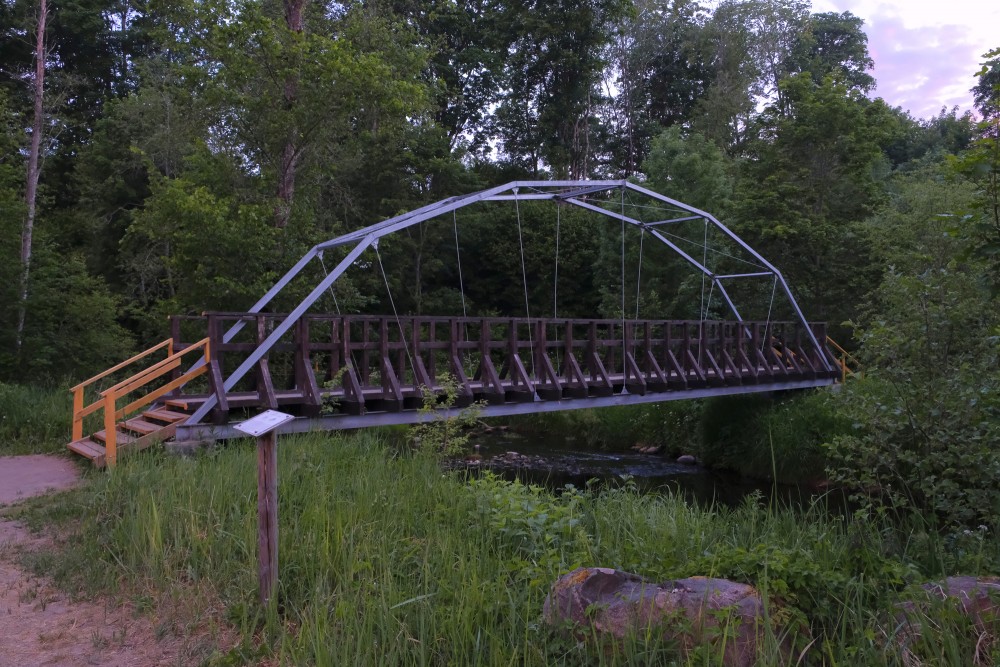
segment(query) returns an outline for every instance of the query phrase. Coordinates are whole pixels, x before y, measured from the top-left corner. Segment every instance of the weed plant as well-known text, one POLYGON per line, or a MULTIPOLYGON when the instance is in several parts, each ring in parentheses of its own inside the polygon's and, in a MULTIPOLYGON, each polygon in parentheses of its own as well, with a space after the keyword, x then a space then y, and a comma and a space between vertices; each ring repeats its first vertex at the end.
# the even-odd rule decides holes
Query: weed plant
MULTIPOLYGON (((484 475, 474 480, 442 471, 433 457, 397 452, 370 432, 348 436, 313 435, 283 438, 279 445, 279 591, 272 606, 260 608, 256 587, 256 457, 252 442, 237 442, 192 459, 145 454, 130 458, 83 489, 29 505, 24 516, 37 524, 65 524, 81 531, 70 551, 43 564, 67 585, 95 589, 128 584, 145 594, 196 585, 212 587, 245 640, 215 664, 242 665, 268 658, 285 665, 718 665, 720 653, 710 647, 684 655, 656 638, 637 638, 606 650, 550 631, 541 621, 543 600, 556 577, 580 565, 611 566, 660 580, 697 575, 720 576, 754 584, 778 606, 759 665, 903 665, 904 654, 893 611, 909 585, 961 570, 974 575, 998 563, 997 543, 987 531, 956 552, 943 543, 914 538, 920 530, 864 514, 832 514, 819 502, 801 514, 750 498, 734 509, 698 507, 672 495, 641 495, 631 483, 597 493, 570 488, 556 492, 484 475)), ((923 664, 978 664, 946 662, 976 656, 976 634, 939 614, 922 638, 905 649, 923 664)))

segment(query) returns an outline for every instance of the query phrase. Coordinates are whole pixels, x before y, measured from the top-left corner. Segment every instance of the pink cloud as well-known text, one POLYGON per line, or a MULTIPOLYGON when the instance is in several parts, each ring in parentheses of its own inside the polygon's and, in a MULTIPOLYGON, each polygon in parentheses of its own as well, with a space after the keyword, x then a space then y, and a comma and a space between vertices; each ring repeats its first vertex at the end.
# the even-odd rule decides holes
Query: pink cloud
POLYGON ((869 48, 875 63, 875 75, 878 85, 875 93, 894 106, 900 106, 915 116, 927 118, 937 114, 943 108, 958 106, 963 109, 972 108, 970 89, 975 83, 975 72, 983 46, 970 40, 967 29, 956 25, 945 25, 906 28, 901 17, 884 11, 884 7, 880 7, 867 23, 866 30, 869 37, 869 48))

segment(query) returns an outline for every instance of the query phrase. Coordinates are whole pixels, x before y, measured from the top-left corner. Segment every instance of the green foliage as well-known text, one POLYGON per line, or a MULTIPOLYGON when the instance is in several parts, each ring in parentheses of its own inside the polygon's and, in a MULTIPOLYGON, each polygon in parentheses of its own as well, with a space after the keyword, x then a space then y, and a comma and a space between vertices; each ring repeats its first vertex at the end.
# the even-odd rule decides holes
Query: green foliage
POLYGON ((546 164, 556 176, 583 177, 592 171, 589 143, 592 129, 594 98, 600 95, 601 53, 611 37, 611 27, 627 12, 628 4, 622 0, 588 0, 574 3, 521 2, 511 5, 500 28, 514 35, 506 60, 503 85, 507 90, 495 113, 494 123, 501 145, 509 160, 527 173, 537 176, 541 165, 546 164))
MULTIPOLYGON (((230 196, 218 196, 208 187, 197 182, 197 177, 181 177, 172 179, 160 179, 153 184, 153 192, 142 211, 138 212, 122 243, 130 258, 129 267, 137 283, 142 284, 149 300, 168 312, 181 312, 209 310, 231 310, 235 304, 250 304, 273 283, 277 276, 277 268, 266 268, 273 263, 274 249, 281 236, 270 224, 270 213, 264 206, 241 203, 230 196)), ((202 174, 209 171, 218 158, 205 154, 202 174)))
POLYGON ((494 534, 499 548, 506 554, 510 564, 516 568, 517 578, 513 583, 545 590, 552 583, 549 578, 553 572, 566 572, 584 564, 583 556, 588 554, 591 538, 584 523, 587 517, 585 510, 586 498, 574 487, 568 486, 556 497, 540 486, 505 481, 488 472, 481 477, 470 481, 469 488, 477 503, 475 512, 470 518, 474 524, 482 526, 494 534))
MULTIPOLYGON (((886 643, 879 633, 890 633, 902 584, 955 568, 958 546, 914 540, 917 530, 866 514, 830 516, 821 504, 801 515, 749 501, 734 509, 696 507, 669 495, 641 495, 628 486, 596 495, 567 489, 559 494, 490 477, 471 482, 442 473, 430 457, 398 457, 369 434, 345 437, 288 437, 279 446, 280 614, 260 609, 256 601, 255 504, 256 456, 250 443, 240 442, 193 459, 152 455, 129 457, 110 474, 97 476, 83 489, 32 504, 22 518, 34 524, 78 528, 66 555, 37 562, 65 584, 93 591, 124 584, 143 596, 199 586, 222 599, 244 642, 230 655, 235 665, 267 657, 283 664, 459 664, 508 665, 515 655, 519 664, 700 664, 638 640, 606 653, 555 640, 539 621, 549 583, 579 564, 613 566, 660 581, 693 575, 726 576, 753 584, 770 597, 796 603, 777 618, 795 628, 804 611, 816 642, 805 656, 813 664, 897 664, 899 647, 886 643), (77 565, 83 556, 96 565, 83 573, 77 565)), ((996 567, 1000 543, 988 532, 985 558, 973 573, 996 567)), ((761 664, 786 664, 776 644, 760 655, 761 664)), ((955 634, 955 643, 973 646, 977 637, 955 634)), ((714 665, 717 655, 700 656, 714 665)))
POLYGON ((996 343, 1000 326, 993 301, 981 282, 981 265, 961 259, 967 230, 950 210, 962 209, 973 195, 967 187, 948 183, 934 174, 915 174, 899 179, 900 198, 893 200, 869 223, 869 234, 889 266, 865 319, 857 328, 866 375, 863 382, 849 383, 840 398, 841 409, 855 426, 851 434, 835 438, 830 449, 833 479, 866 492, 865 501, 882 509, 930 511, 950 531, 977 524, 992 525, 998 507, 994 481, 1000 469, 1000 459, 993 446, 998 434, 996 391, 999 382, 996 343))
POLYGON ((969 245, 971 252, 984 260, 988 268, 994 293, 1000 293, 1000 49, 996 49, 984 55, 986 61, 978 74, 979 82, 974 89, 976 104, 983 116, 982 121, 977 125, 975 137, 967 149, 959 155, 950 157, 950 165, 958 173, 976 185, 978 190, 970 204, 967 216, 971 226, 969 245))
POLYGON ((719 148, 697 132, 684 137, 679 125, 666 129, 653 140, 650 152, 643 166, 651 187, 656 191, 711 213, 719 218, 724 218, 730 209, 733 190, 732 163, 719 148))
POLYGON ((444 374, 437 377, 440 388, 440 394, 427 386, 422 387, 423 404, 420 410, 422 421, 411 429, 410 440, 418 450, 439 457, 451 457, 464 453, 471 435, 471 429, 477 425, 480 405, 476 404, 460 409, 455 408, 460 395, 461 386, 455 378, 449 374, 444 374))
POLYGON ((824 479, 826 460, 823 444, 839 433, 848 432, 850 424, 839 411, 839 406, 825 390, 803 392, 790 396, 780 395, 776 397, 754 395, 715 398, 707 401, 702 417, 701 457, 706 465, 732 470, 757 479, 769 479, 784 483, 814 482, 824 479))
POLYGON ((978 79, 977 84, 973 89, 975 105, 985 119, 996 118, 1000 113, 1000 48, 995 48, 982 55, 984 60, 977 75, 978 79))
POLYGON ((779 266, 812 317, 838 324, 854 315, 862 297, 871 287, 873 263, 857 227, 879 200, 879 177, 884 158, 880 148, 890 124, 886 106, 879 101, 872 102, 828 76, 817 86, 809 76, 799 75, 784 80, 781 87, 789 112, 773 108, 762 117, 764 139, 755 145, 756 160, 748 162, 740 186, 736 214, 738 231, 766 256, 780 258, 779 266))
MULTIPOLYGON (((19 356, 15 352, 16 308, 4 308, 0 313, 0 378, 27 381, 41 385, 68 378, 84 378, 122 359, 133 346, 132 338, 119 322, 121 300, 109 292, 103 280, 90 274, 80 253, 62 248, 42 233, 36 235, 22 344, 19 356)), ((0 301, 10 305, 18 302, 19 266, 19 236, 9 223, 20 221, 0 218, 0 301)))
POLYGON ((828 12, 812 14, 792 53, 789 66, 792 70, 810 73, 817 84, 821 83, 826 76, 831 75, 836 79, 866 93, 875 88, 876 80, 868 73, 875 67, 867 48, 867 36, 863 29, 864 20, 848 12, 828 12))
POLYGON ((9 384, 0 382, 0 456, 61 451, 70 440, 70 423, 72 415, 72 403, 70 393, 62 389, 52 389, 20 384, 9 384))

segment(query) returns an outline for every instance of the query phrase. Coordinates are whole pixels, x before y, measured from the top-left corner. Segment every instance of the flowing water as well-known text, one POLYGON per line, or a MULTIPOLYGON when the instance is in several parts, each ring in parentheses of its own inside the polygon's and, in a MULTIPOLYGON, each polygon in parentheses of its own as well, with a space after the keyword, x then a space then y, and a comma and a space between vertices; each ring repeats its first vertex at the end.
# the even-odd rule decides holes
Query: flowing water
MULTIPOLYGON (((817 493, 813 488, 747 479, 735 474, 712 470, 699 465, 682 464, 660 454, 646 454, 631 450, 613 451, 587 448, 570 438, 561 440, 551 437, 525 436, 509 431, 478 434, 469 443, 476 446, 481 461, 471 467, 488 467, 501 476, 558 490, 569 483, 579 488, 619 486, 631 482, 641 491, 652 493, 670 491, 682 494, 692 502, 734 506, 751 494, 758 494, 764 499, 774 498, 787 505, 798 506, 808 504, 817 493)), ((830 505, 843 506, 843 498, 838 495, 830 505)))

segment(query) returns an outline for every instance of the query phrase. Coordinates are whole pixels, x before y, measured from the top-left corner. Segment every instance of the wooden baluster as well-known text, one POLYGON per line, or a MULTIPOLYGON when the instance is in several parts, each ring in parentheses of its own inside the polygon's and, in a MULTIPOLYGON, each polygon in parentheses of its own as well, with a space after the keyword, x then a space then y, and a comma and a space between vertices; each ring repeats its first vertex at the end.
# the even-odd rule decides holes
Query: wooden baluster
POLYGON ((329 383, 334 380, 340 370, 341 366, 344 361, 340 344, 341 340, 340 334, 344 321, 342 317, 339 317, 330 319, 330 362, 325 377, 325 381, 329 383))
POLYGON ((303 394, 304 411, 307 415, 315 417, 320 415, 322 403, 322 397, 316 380, 311 361, 310 321, 308 317, 303 317, 298 321, 296 336, 297 342, 295 356, 295 389, 303 394))
POLYGON ((483 391, 488 402, 492 404, 502 404, 505 400, 505 393, 498 373, 493 362, 491 354, 492 348, 492 333, 490 321, 484 317, 480 321, 480 339, 479 343, 480 357, 480 372, 483 383, 483 391))
MULTIPOLYGON (((266 354, 256 365, 256 372, 258 400, 257 405, 276 410, 278 406, 270 371, 268 358, 266 354)), ((267 328, 266 315, 256 315, 257 346, 261 345, 267 337, 267 328)))
POLYGON ((459 349, 460 329, 458 320, 453 318, 449 322, 449 337, 448 346, 449 364, 458 386, 458 395, 455 407, 465 407, 472 404, 473 398, 473 391, 465 371, 459 349))
POLYGON ((436 321, 430 320, 428 324, 429 330, 428 335, 429 348, 427 370, 432 380, 436 383, 436 367, 437 355, 438 353, 433 344, 437 341, 436 321))
MULTIPOLYGON (((180 331, 180 321, 178 316, 170 316, 170 326, 171 336, 168 344, 167 357, 172 356, 174 352, 181 350, 180 331)), ((170 372, 170 379, 174 380, 180 377, 181 371, 177 368, 170 372)), ((178 392, 170 392, 173 394, 178 392)))
POLYGON ((387 385, 389 372, 387 367, 389 364, 388 321, 384 318, 379 319, 379 350, 380 382, 382 393, 381 400, 389 400, 387 385))
POLYGON ((362 320, 362 348, 362 360, 360 372, 360 380, 363 387, 368 387, 371 385, 370 378, 371 371, 370 366, 370 354, 368 349, 370 340, 370 320, 366 318, 362 320))

